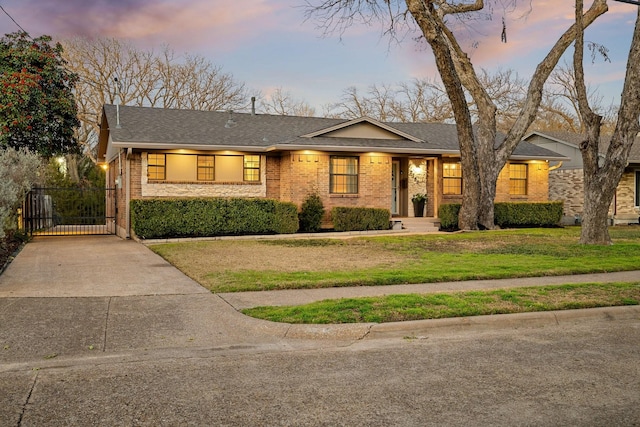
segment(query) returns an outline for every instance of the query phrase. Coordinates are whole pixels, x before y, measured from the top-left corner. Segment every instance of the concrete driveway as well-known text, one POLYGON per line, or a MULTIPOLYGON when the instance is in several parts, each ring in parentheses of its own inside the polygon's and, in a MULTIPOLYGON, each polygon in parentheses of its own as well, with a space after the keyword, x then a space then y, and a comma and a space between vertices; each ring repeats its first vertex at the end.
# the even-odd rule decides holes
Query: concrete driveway
POLYGON ((111 236, 83 236, 79 237, 37 237, 26 246, 0 277, 0 362, 12 362, 95 354, 99 352, 119 353, 137 350, 213 348, 234 345, 266 346, 279 345, 287 330, 287 326, 248 318, 186 276, 141 244, 111 236))

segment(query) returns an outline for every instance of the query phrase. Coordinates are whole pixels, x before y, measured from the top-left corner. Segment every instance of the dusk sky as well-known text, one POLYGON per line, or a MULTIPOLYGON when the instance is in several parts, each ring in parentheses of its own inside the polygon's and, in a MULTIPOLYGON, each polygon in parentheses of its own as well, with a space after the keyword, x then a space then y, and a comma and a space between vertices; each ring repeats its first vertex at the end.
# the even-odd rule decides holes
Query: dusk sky
MULTIPOLYGON (((417 78, 434 78, 437 74, 430 49, 414 40, 417 34, 407 37, 399 44, 382 35, 384 28, 380 25, 355 24, 345 32, 324 37, 316 22, 304 20, 303 0, 0 0, 0 5, 33 37, 48 33, 56 40, 74 36, 113 37, 129 41, 143 49, 159 49, 166 44, 178 54, 193 53, 202 55, 251 89, 258 90, 267 95, 276 88, 281 88, 316 108, 317 115, 323 112, 322 106, 339 100, 344 89, 354 86, 363 91, 373 84, 395 84, 417 78)), ((468 51, 476 68, 516 70, 521 77, 529 78, 533 70, 559 36, 573 21, 573 1, 537 1, 532 1, 532 11, 522 18, 525 8, 506 15, 508 43, 500 43, 502 7, 494 7, 493 19, 472 22, 468 30, 460 33, 463 47, 468 51)), ((588 81, 599 89, 606 102, 619 102, 637 6, 609 1, 609 11, 588 30, 585 39, 605 45, 609 50, 610 63, 598 58, 593 65, 589 60, 585 66, 588 81)), ((7 15, 0 11, 0 32, 4 34, 20 30, 7 15)), ((494 5, 510 2, 495 0, 494 5)))

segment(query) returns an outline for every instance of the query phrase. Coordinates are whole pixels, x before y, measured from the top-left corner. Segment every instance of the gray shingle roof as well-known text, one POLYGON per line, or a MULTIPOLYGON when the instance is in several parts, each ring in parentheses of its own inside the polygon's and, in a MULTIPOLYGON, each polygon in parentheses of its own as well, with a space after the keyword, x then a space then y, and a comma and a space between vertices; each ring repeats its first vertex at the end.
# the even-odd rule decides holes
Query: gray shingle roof
MULTIPOLYGON (((585 139, 584 135, 577 133, 565 131, 534 131, 533 133, 577 147, 585 139)), ((628 161, 631 163, 640 163, 640 137, 637 137, 631 149, 628 161)), ((603 156, 606 152, 612 135, 602 135, 600 139, 599 147, 599 151, 603 156)))
MULTIPOLYGON (((317 136, 311 138, 302 136, 349 122, 343 119, 236 113, 127 106, 119 106, 119 128, 117 124, 116 105, 105 105, 103 129, 107 125, 114 145, 136 148, 146 148, 231 149, 254 151, 271 151, 305 149, 319 149, 325 151, 378 151, 411 154, 439 154, 459 152, 455 125, 438 123, 384 123, 389 127, 417 138, 418 142, 405 139, 381 139, 341 138, 317 136), (230 119, 234 122, 232 126, 226 126, 230 119)), ((523 142, 514 150, 513 157, 557 159, 563 156, 533 144, 523 142)))

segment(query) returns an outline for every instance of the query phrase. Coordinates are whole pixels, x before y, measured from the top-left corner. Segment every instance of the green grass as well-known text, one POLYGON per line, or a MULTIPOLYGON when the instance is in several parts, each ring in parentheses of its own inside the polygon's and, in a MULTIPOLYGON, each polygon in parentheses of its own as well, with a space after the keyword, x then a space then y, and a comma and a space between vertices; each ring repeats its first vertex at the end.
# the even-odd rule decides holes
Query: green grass
POLYGON ((578 274, 633 270, 640 269, 640 227, 622 226, 610 228, 610 233, 614 244, 610 246, 590 246, 578 244, 580 229, 576 227, 549 229, 527 229, 428 235, 367 237, 342 240, 318 239, 313 240, 215 241, 155 245, 151 248, 195 280, 214 292, 224 292, 352 286, 376 286, 397 284, 578 274), (233 253, 243 254, 234 258, 233 253), (301 257, 292 260, 294 254, 301 257))
POLYGON ((327 300, 300 306, 260 307, 242 310, 244 314, 258 318, 278 322, 297 324, 378 323, 414 320, 528 312, 629 305, 640 305, 640 282, 633 283, 580 284, 517 288, 494 290, 447 293, 395 295, 388 296, 331 300, 327 300))

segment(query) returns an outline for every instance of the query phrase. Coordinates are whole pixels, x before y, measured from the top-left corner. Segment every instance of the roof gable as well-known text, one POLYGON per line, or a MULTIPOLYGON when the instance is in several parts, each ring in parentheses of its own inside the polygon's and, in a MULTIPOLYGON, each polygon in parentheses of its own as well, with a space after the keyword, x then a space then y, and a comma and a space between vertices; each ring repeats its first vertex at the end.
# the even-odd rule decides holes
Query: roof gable
POLYGON ((404 132, 389 125, 368 117, 363 117, 355 119, 307 134, 300 136, 308 138, 320 137, 341 138, 352 138, 396 140, 403 139, 409 140, 415 142, 425 142, 417 137, 404 132))
MULTIPOLYGON (((580 143, 585 139, 584 135, 578 133, 565 131, 532 131, 523 138, 524 141, 530 141, 535 140, 535 137, 543 138, 553 142, 565 145, 574 149, 579 157, 580 155, 580 143)), ((637 137, 631 148, 628 160, 631 163, 640 163, 640 138, 637 137)), ((599 157, 605 157, 610 141, 611 135, 601 135, 599 143, 599 157)))

